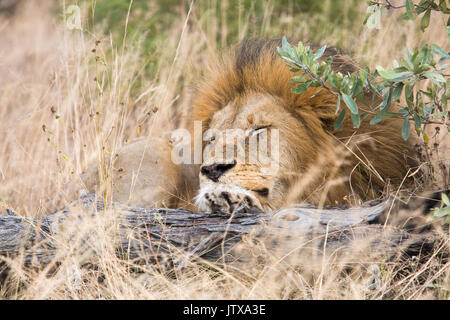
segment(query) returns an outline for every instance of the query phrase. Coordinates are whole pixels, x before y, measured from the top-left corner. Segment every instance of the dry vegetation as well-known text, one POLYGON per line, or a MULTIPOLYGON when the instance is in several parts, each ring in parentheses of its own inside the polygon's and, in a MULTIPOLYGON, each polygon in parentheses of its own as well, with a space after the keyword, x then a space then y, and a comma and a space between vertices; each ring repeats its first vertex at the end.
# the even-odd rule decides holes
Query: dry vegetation
MULTIPOLYGON (((179 20, 173 24, 163 45, 148 55, 142 55, 142 39, 117 43, 113 36, 104 36, 101 23, 88 33, 67 29, 61 18, 62 8, 54 8, 54 1, 24 1, 12 17, 0 16, 0 174, 0 212, 9 207, 20 215, 30 217, 41 216, 69 201, 64 191, 65 183, 76 180, 89 161, 103 162, 134 137, 167 133, 175 126, 170 120, 174 110, 185 110, 189 104, 191 88, 200 75, 205 60, 218 52, 217 35, 221 35, 219 43, 226 44, 227 24, 216 22, 213 14, 200 15, 195 4, 191 8, 179 7, 179 20), (149 73, 143 68, 150 56, 157 65, 149 73)), ((351 270, 345 267, 346 259, 339 259, 332 252, 322 258, 298 255, 294 257, 265 252, 263 247, 258 248, 259 255, 265 255, 264 263, 253 263, 239 267, 189 263, 179 272, 163 270, 157 265, 135 266, 132 261, 121 261, 115 256, 112 220, 86 218, 65 236, 57 240, 61 247, 58 255, 60 266, 52 265, 43 270, 26 269, 22 267, 20 258, 1 258, 11 269, 10 276, 0 289, 0 298, 21 299, 332 299, 426 299, 431 298, 448 299, 450 295, 450 268, 434 256, 424 264, 360 260, 352 256, 351 270), (380 284, 375 290, 367 290, 367 281, 375 262, 378 267, 380 284), (88 232, 91 240, 87 245, 80 240, 88 232), (88 252, 96 252, 95 260, 87 260, 88 252)), ((397 12, 384 17, 382 30, 368 31, 362 25, 366 4, 362 1, 359 8, 361 21, 355 23, 357 30, 337 29, 321 37, 321 43, 339 44, 351 52, 357 61, 370 66, 381 65, 390 68, 393 59, 403 54, 405 46, 411 48, 429 41, 448 49, 443 20, 438 16, 432 16, 430 27, 423 34, 417 30, 417 22, 399 21, 397 12)), ((450 135, 443 127, 439 132, 430 127, 432 158, 428 159, 436 167, 431 188, 446 188, 449 162, 450 135)), ((311 40, 307 21, 296 21, 288 12, 282 17, 285 25, 274 25, 270 19, 273 7, 268 0, 260 35, 290 34, 294 38, 311 40)), ((241 16, 238 38, 243 38, 251 25, 251 20, 241 16)), ((83 6, 83 16, 87 16, 90 6, 83 6)), ((300 243, 292 252, 300 250, 304 244, 300 243)), ((124 37, 136 37, 126 33, 124 37)))

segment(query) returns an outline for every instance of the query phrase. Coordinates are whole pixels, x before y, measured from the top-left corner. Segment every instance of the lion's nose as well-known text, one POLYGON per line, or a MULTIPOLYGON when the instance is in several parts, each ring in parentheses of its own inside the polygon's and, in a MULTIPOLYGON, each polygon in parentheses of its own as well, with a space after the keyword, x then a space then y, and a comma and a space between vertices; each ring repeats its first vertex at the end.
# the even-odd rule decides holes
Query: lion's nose
POLYGON ((226 164, 222 163, 209 165, 207 166, 202 166, 201 169, 201 173, 206 176, 210 179, 215 182, 218 182, 219 177, 223 175, 224 173, 232 168, 236 165, 236 161, 234 160, 233 162, 226 164))

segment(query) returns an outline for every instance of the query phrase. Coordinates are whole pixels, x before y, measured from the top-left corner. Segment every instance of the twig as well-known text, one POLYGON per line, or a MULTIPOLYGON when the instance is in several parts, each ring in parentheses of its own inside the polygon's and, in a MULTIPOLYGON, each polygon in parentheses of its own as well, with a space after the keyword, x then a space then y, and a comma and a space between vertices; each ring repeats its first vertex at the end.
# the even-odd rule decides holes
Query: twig
MULTIPOLYGON (((381 2, 375 1, 369 1, 370 5, 377 5, 386 7, 388 9, 392 8, 393 9, 399 9, 407 7, 405 6, 407 5, 402 5, 396 6, 391 3, 390 0, 385 0, 385 1, 387 4, 381 2)), ((415 8, 420 8, 426 10, 430 9, 434 11, 448 13, 447 11, 443 11, 439 9, 432 8, 430 4, 428 7, 421 6, 416 4, 413 4, 415 8)))

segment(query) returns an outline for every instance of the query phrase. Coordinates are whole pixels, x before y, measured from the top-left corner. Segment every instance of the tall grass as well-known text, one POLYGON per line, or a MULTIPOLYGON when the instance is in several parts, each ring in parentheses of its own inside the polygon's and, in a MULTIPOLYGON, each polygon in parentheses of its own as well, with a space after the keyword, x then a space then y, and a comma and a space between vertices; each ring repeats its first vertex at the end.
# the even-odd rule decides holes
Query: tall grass
MULTIPOLYGON (((67 29, 62 13, 69 2, 23 1, 14 16, 0 19, 0 136, 0 205, 28 217, 41 216, 68 203, 73 195, 65 194, 67 182, 83 187, 79 175, 90 162, 98 162, 103 169, 102 181, 105 188, 110 184, 108 172, 114 169, 107 165, 120 147, 137 137, 161 135, 174 128, 173 115, 180 110, 188 110, 193 86, 202 74, 204 62, 231 44, 250 36, 277 37, 285 34, 294 38, 341 46, 363 64, 388 66, 408 48, 430 41, 448 48, 443 21, 435 16, 425 34, 420 33, 415 22, 398 21, 396 12, 384 17, 382 30, 370 31, 362 27, 366 5, 365 1, 343 2, 338 11, 334 1, 324 1, 316 8, 315 1, 300 8, 292 1, 253 2, 249 1, 227 1, 168 3, 176 14, 169 14, 165 25, 160 24, 161 6, 145 6, 139 1, 123 7, 123 1, 114 1, 121 10, 108 21, 107 2, 81 1, 84 32, 67 29), (237 22, 231 18, 231 11, 238 14, 237 22), (101 14, 102 6, 106 6, 103 20, 101 14), (150 23, 140 25, 136 20, 150 23)), ((448 298, 450 287, 449 265, 430 260, 434 273, 430 275, 431 266, 405 266, 413 270, 408 277, 395 277, 403 267, 391 262, 380 264, 382 285, 374 291, 367 291, 368 264, 366 260, 355 264, 352 273, 345 272, 344 262, 330 258, 305 264, 301 255, 291 260, 257 249, 264 254, 265 263, 244 265, 237 269, 190 262, 182 271, 173 274, 151 265, 139 267, 140 272, 130 272, 138 268, 132 261, 120 261, 114 253, 114 220, 85 217, 57 241, 60 266, 39 271, 22 267, 20 258, 3 260, 12 270, 6 285, 0 288, 0 297, 27 299, 170 299, 190 298, 233 299, 257 298, 289 299, 448 298), (94 262, 85 260, 89 251, 97 254, 94 262), (81 240, 86 234, 92 239, 88 245, 81 240), (86 267, 87 262, 96 264, 95 268, 86 267)), ((437 136, 431 127, 433 144, 437 142, 430 161, 448 171, 450 145, 448 132, 441 130, 437 136)), ((435 186, 445 187, 446 181, 437 169, 435 186)))

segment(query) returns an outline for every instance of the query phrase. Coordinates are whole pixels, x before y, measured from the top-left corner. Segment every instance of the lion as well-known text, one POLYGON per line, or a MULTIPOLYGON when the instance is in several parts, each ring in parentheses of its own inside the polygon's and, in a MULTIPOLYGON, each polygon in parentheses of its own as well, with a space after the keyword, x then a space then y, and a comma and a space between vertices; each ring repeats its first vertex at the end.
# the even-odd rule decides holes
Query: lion
MULTIPOLYGON (((148 137, 125 146, 114 161, 113 194, 116 200, 139 206, 172 207, 181 207, 211 212, 233 213, 239 210, 272 210, 295 203, 305 202, 319 206, 345 204, 381 197, 389 188, 399 188, 412 184, 408 174, 417 164, 412 136, 405 142, 401 136, 402 119, 392 118, 372 126, 363 120, 359 128, 354 128, 348 111, 341 130, 334 130, 337 101, 336 95, 320 87, 310 87, 300 95, 292 92, 290 67, 278 56, 276 48, 281 45, 281 40, 248 40, 237 46, 235 50, 217 61, 196 90, 187 116, 183 119, 188 132, 194 135, 194 121, 201 122, 202 152, 201 163, 176 164, 173 160, 174 144, 163 138, 148 137), (219 134, 231 129, 239 131, 243 137, 223 156, 230 143, 223 135, 219 134), (267 161, 263 161, 248 142, 266 141, 267 161), (248 158, 256 155, 257 160, 249 163, 248 158), (240 160, 237 154, 238 149, 242 151, 240 160)), ((333 57, 332 69, 344 73, 354 73, 358 68, 354 62, 335 48, 328 46, 321 59, 333 57)), ((92 190, 100 184, 97 166, 93 166, 84 176, 87 189, 92 190)))

